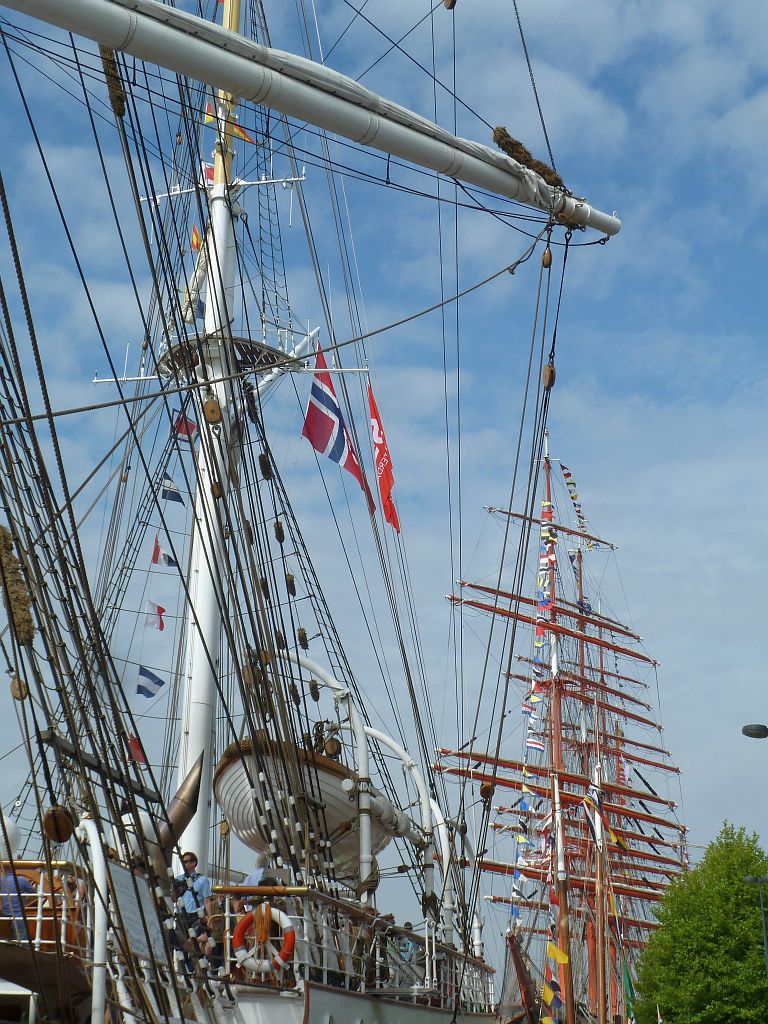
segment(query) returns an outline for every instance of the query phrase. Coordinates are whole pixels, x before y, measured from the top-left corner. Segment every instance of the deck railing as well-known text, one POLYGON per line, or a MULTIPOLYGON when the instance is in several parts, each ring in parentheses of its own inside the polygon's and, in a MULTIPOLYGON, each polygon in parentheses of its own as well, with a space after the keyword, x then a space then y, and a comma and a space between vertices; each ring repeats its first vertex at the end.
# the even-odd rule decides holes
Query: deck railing
MULTIPOLYGON (((216 886, 213 893, 221 900, 219 927, 210 930, 223 936, 223 944, 201 961, 202 947, 190 939, 186 954, 176 957, 177 972, 191 976, 202 974, 232 984, 300 989, 308 982, 384 998, 487 1013, 493 1009, 493 969, 482 960, 440 943, 432 925, 424 935, 396 925, 392 919, 307 887, 272 886, 246 890, 240 887, 216 886), (297 941, 287 970, 251 975, 239 968, 231 946, 231 937, 238 920, 231 901, 244 896, 254 905, 265 902, 284 911, 293 924, 297 941)), ((29 879, 37 891, 17 894, 10 865, 2 865, 6 873, 5 892, 0 897, 0 939, 23 944, 43 953, 61 952, 86 962, 91 945, 92 893, 83 872, 72 864, 14 861, 15 875, 29 879)), ((116 948, 111 953, 113 977, 142 983, 141 957, 125 963, 116 948)), ((275 925, 265 948, 255 954, 258 959, 273 959, 282 942, 275 925)))
MULTIPOLYGON (((237 979, 273 985, 282 981, 295 985, 308 981, 359 992, 453 1008, 457 1002, 466 1009, 488 1012, 493 1008, 493 969, 481 959, 464 955, 438 941, 432 927, 423 935, 396 925, 391 919, 366 912, 357 906, 305 887, 276 886, 245 890, 238 887, 220 886, 213 891, 226 897, 225 909, 224 974, 229 972, 232 959, 230 937, 237 919, 231 910, 229 899, 249 893, 252 904, 265 901, 280 908, 291 920, 297 935, 290 980, 274 974, 243 976, 236 972, 237 979)), ((272 958, 281 944, 276 934, 266 949, 255 954, 258 959, 272 958)))
POLYGON ((86 886, 82 875, 76 867, 68 862, 54 862, 51 866, 42 861, 15 860, 12 867, 9 862, 0 862, 3 878, 0 896, 0 940, 13 941, 31 946, 36 951, 53 952, 59 949, 69 956, 86 957, 89 942, 86 886), (24 879, 35 888, 31 893, 20 892, 21 882, 17 884, 16 879, 24 879))

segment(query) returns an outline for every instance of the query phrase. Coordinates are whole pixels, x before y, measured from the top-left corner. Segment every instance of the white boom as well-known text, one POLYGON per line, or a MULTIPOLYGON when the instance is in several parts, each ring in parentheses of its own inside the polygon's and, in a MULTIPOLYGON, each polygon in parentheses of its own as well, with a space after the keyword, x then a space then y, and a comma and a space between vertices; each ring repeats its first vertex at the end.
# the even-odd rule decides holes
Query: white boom
POLYGON ((263 46, 185 12, 148 0, 2 0, 2 5, 120 51, 200 81, 412 163, 539 209, 575 226, 590 227, 607 236, 616 235, 622 226, 618 218, 593 208, 584 201, 547 185, 539 175, 496 150, 455 136, 417 114, 375 94, 344 75, 300 57, 263 46))

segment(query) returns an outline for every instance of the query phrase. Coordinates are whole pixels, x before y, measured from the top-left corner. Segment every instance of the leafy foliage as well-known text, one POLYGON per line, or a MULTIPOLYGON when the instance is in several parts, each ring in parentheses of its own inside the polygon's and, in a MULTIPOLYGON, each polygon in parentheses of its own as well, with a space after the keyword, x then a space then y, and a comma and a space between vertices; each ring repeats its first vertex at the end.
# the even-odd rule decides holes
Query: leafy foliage
MULTIPOLYGON (((664 897, 658 913, 660 928, 653 934, 643 954, 638 975, 636 1013, 638 1024, 657 1024, 657 1005, 665 1024, 764 1024, 768 1019, 768 992, 758 885, 744 882, 744 876, 768 876, 768 858, 760 847, 757 837, 727 823, 709 846, 701 863, 672 885, 664 897)), ((768 885, 762 887, 768 913, 768 885)))

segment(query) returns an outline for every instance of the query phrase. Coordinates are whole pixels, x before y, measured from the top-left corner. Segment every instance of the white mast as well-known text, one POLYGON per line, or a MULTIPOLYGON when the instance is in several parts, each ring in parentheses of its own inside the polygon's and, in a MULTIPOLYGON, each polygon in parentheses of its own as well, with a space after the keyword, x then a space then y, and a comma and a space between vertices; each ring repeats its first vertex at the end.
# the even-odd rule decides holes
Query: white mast
MULTIPOLYGON (((198 809, 183 835, 182 845, 198 856, 198 871, 207 871, 213 801, 211 756, 215 748, 215 712, 217 704, 217 678, 221 669, 219 646, 222 608, 226 606, 227 594, 219 575, 227 564, 224 550, 222 505, 237 454, 230 444, 233 422, 232 390, 226 383, 220 382, 203 391, 203 400, 214 399, 221 411, 220 422, 201 424, 201 435, 197 458, 197 490, 190 565, 190 600, 178 770, 179 787, 202 752, 204 756, 198 809)), ((214 168, 214 182, 210 192, 208 229, 203 243, 207 251, 207 286, 203 343, 204 361, 196 367, 197 381, 218 380, 228 373, 225 348, 231 334, 233 291, 236 268, 234 221, 236 214, 229 184, 232 179, 232 131, 237 98, 219 90, 217 98, 218 131, 214 168)), ((240 0, 224 0, 224 26, 232 32, 239 32, 240 0)))

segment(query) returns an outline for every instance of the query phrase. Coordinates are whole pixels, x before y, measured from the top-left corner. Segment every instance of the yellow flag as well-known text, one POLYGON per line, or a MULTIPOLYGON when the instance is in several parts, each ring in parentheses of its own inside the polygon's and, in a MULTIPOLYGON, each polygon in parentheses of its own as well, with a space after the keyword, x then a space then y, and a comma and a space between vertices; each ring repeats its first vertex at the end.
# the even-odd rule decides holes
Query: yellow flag
POLYGON ((190 245, 192 251, 195 252, 200 249, 201 242, 201 238, 196 225, 193 226, 190 245))
POLYGON ((554 943, 548 940, 547 947, 547 956, 555 960, 559 964, 564 964, 569 962, 569 956, 554 943))
POLYGON ((548 1006, 551 1004, 554 996, 554 992, 552 988, 545 982, 543 986, 542 995, 542 999, 544 1003, 548 1006))
POLYGON ((233 136, 241 140, 255 145, 256 143, 252 137, 246 133, 246 131, 237 124, 233 124, 232 131, 233 136))

